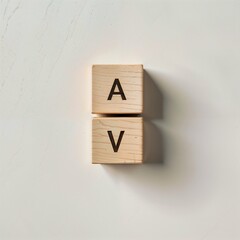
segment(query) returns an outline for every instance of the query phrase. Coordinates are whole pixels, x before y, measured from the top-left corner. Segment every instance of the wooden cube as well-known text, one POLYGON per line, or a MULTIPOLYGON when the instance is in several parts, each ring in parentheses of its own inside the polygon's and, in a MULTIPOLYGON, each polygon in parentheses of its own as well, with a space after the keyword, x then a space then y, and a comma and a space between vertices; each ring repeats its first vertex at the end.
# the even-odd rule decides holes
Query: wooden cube
POLYGON ((92 163, 109 164, 139 164, 143 162, 143 119, 140 117, 98 117, 93 119, 92 126, 92 163))
POLYGON ((143 111, 143 65, 93 65, 92 70, 92 112, 98 114, 141 114, 143 111))

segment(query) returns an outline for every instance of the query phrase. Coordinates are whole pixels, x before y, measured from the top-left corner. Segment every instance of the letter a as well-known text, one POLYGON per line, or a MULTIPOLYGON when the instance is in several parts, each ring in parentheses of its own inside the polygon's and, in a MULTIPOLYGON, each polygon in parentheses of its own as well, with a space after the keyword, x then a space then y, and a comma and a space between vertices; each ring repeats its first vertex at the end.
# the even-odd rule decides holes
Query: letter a
POLYGON ((121 141, 123 137, 123 135, 125 131, 121 131, 118 139, 117 143, 116 145, 113 137, 112 131, 107 131, 112 145, 114 152, 118 152, 118 150, 120 146, 121 141))
POLYGON ((122 100, 126 100, 126 98, 124 92, 120 83, 119 79, 115 79, 110 92, 107 100, 111 100, 113 95, 121 95, 122 99, 122 100), (115 92, 115 89, 117 85, 119 91, 117 92, 115 92))

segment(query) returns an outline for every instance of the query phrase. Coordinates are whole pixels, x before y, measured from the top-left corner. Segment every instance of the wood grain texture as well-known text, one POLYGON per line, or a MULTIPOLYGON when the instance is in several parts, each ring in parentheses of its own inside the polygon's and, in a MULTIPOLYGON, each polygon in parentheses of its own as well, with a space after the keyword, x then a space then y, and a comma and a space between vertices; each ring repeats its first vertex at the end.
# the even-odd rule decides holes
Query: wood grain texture
MULTIPOLYGON (((143 112, 143 65, 92 65, 92 112, 95 113, 112 114, 110 113, 129 114, 139 114, 143 112), (123 90, 127 100, 123 100, 120 95, 114 95, 111 100, 107 100, 115 79, 119 79, 123 90)), ((115 89, 118 90, 118 88, 115 89)))
POLYGON ((99 117, 92 120, 92 163, 111 164, 138 164, 143 162, 143 119, 140 117, 109 117, 107 118, 103 117, 99 117), (114 151, 110 138, 107 131, 111 131, 116 144, 118 140, 121 131, 125 131, 124 132, 122 139, 117 152, 114 151))

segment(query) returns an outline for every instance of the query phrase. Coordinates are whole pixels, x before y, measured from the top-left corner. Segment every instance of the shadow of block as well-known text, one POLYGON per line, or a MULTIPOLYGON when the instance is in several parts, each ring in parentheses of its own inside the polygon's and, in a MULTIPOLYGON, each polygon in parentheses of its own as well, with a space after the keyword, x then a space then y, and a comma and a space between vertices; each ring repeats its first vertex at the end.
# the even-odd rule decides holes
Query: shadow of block
POLYGON ((163 137, 159 129, 153 122, 155 119, 155 121, 163 119, 163 94, 159 88, 147 72, 148 71, 144 71, 144 112, 143 110, 144 122, 144 163, 164 163, 164 146, 163 137))
POLYGON ((163 119, 163 95, 160 89, 154 81, 146 71, 144 69, 144 78, 143 82, 144 92, 143 102, 144 106, 143 115, 145 119, 146 120, 163 119))
POLYGON ((159 129, 155 124, 150 122, 151 121, 145 121, 144 124, 144 159, 143 163, 159 163, 163 164, 164 162, 164 144, 163 137, 159 129))

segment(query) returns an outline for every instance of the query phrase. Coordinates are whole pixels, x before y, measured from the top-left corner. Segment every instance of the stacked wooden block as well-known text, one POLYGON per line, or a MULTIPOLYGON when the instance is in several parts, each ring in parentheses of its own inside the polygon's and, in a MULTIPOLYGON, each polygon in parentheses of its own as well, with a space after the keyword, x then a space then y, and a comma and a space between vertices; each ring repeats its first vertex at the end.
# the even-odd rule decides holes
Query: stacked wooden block
POLYGON ((92 163, 107 164, 138 164, 143 163, 143 118, 138 116, 143 113, 143 65, 93 65, 92 70, 92 114, 102 114, 102 116, 94 117, 92 121, 92 163))

